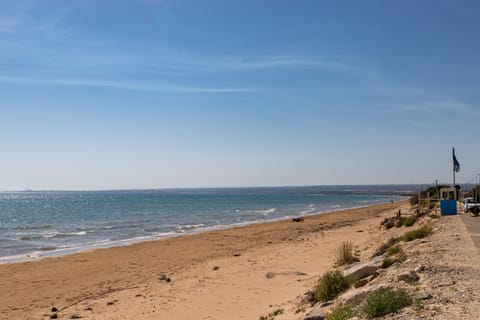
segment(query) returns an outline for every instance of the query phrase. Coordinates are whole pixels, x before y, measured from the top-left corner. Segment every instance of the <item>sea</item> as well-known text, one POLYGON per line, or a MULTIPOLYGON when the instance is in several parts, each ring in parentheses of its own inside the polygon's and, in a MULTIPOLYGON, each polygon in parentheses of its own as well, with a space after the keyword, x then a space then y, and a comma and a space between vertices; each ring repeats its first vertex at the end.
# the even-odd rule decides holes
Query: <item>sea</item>
POLYGON ((410 191, 411 187, 395 188, 385 192, 385 187, 360 186, 332 186, 328 187, 235 188, 139 190, 103 191, 40 191, 0 192, 0 263, 24 261, 50 256, 62 255, 89 249, 128 245, 136 242, 159 239, 262 222, 289 218, 403 200, 402 192, 410 191))

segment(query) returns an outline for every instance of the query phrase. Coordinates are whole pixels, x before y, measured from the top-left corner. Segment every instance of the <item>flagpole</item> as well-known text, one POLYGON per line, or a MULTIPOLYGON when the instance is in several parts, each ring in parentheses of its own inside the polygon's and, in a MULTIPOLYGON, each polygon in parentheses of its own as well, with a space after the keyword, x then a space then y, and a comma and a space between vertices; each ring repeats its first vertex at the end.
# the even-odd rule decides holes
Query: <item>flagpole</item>
MULTIPOLYGON (((456 191, 455 185, 456 187, 455 174, 455 173, 459 171, 460 169, 460 164, 457 159, 455 155, 455 150, 453 146, 452 149, 452 158, 453 164, 452 168, 453 174, 453 184, 456 191)), ((455 194, 455 198, 457 198, 457 194, 456 196, 455 194)), ((454 193, 456 194, 456 192, 454 193)))
POLYGON ((455 178, 455 151, 453 146, 452 149, 452 158, 453 166, 452 164, 453 174, 453 187, 455 188, 456 183, 455 178))

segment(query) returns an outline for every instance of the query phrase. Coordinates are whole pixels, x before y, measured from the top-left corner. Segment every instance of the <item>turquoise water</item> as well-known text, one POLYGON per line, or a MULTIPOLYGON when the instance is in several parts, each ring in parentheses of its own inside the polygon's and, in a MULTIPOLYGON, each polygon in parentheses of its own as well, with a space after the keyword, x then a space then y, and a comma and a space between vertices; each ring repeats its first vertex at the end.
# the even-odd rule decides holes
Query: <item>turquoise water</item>
POLYGON ((123 245, 139 241, 168 237, 213 229, 322 212, 388 202, 399 198, 388 196, 340 195, 317 194, 293 188, 263 188, 261 189, 218 189, 82 192, 8 192, 0 193, 0 262, 20 261, 38 257, 63 254, 93 248, 123 245))

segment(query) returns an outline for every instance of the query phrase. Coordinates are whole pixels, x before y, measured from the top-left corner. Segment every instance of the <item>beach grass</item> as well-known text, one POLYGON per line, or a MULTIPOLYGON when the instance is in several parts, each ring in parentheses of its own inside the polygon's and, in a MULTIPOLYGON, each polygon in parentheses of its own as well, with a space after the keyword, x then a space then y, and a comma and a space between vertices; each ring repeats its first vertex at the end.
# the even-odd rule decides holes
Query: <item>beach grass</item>
POLYGON ((403 226, 407 227, 411 226, 416 222, 417 218, 414 216, 408 216, 410 217, 406 217, 403 221, 403 226))
POLYGON ((402 250, 401 247, 397 246, 391 246, 391 247, 387 249, 386 254, 387 257, 389 257, 399 253, 403 251, 402 250))
POLYGON ((376 291, 368 296, 362 309, 368 319, 379 317, 395 312, 407 306, 411 305, 413 301, 409 293, 404 289, 381 288, 376 291))
POLYGON ((326 302, 335 298, 340 294, 345 291, 350 287, 349 281, 343 275, 339 270, 327 271, 323 276, 322 276, 316 289, 314 293, 314 298, 318 301, 326 302))
POLYGON ((417 229, 406 232, 402 237, 402 241, 403 240, 407 242, 417 239, 423 238, 428 236, 433 233, 433 231, 432 227, 428 225, 425 225, 417 229))
POLYGON ((358 261, 358 260, 353 254, 353 245, 351 242, 347 241, 342 243, 340 247, 335 251, 336 264, 339 266, 347 265, 358 261))
POLYGON ((351 307, 349 306, 344 306, 336 308, 325 318, 328 320, 346 320, 350 319, 358 314, 358 312, 351 307))

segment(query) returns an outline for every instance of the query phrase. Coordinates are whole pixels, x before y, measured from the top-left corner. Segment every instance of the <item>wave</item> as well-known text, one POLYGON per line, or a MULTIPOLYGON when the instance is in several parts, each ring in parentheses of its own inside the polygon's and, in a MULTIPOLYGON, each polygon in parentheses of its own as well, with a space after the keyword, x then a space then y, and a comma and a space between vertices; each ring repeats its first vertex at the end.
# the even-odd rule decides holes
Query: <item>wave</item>
POLYGON ((58 247, 54 246, 44 246, 46 247, 42 247, 41 246, 40 251, 50 251, 58 249, 58 247))
POLYGON ((11 228, 3 228, 1 229, 19 230, 33 230, 46 229, 54 227, 51 225, 33 225, 31 226, 19 226, 11 228))
POLYGON ((276 208, 271 208, 267 209, 261 210, 256 210, 253 212, 262 214, 264 215, 267 216, 270 214, 274 213, 276 210, 276 208))
POLYGON ((190 230, 192 230, 202 228, 205 226, 203 223, 199 223, 201 224, 195 224, 181 225, 176 227, 176 232, 179 233, 184 233, 190 230))
POLYGON ((301 215, 310 214, 318 211, 315 206, 314 204, 309 204, 307 207, 307 209, 300 212, 301 215))
POLYGON ((17 239, 26 241, 37 240, 55 238, 69 237, 82 236, 87 234, 87 232, 85 231, 71 232, 64 232, 50 231, 48 232, 43 234, 37 235, 25 235, 17 239))

